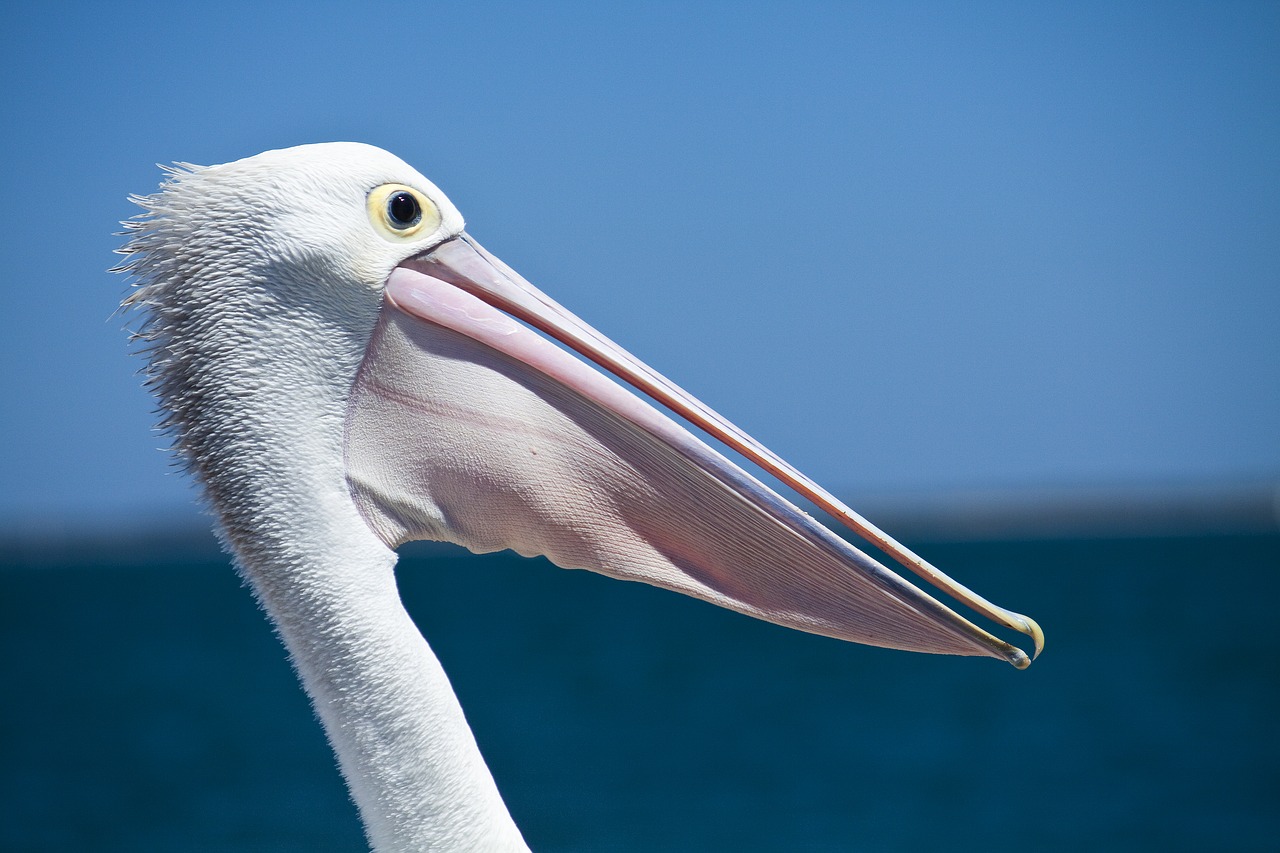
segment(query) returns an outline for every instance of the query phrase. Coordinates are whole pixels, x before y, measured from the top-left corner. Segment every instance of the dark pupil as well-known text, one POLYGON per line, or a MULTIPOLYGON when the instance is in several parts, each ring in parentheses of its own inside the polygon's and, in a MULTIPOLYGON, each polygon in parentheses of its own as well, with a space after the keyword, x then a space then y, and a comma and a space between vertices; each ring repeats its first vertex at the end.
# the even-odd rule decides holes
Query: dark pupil
POLYGON ((421 209, 413 195, 407 192, 402 191, 394 194, 388 200, 388 212, 393 224, 400 227, 409 227, 416 223, 421 217, 421 209))

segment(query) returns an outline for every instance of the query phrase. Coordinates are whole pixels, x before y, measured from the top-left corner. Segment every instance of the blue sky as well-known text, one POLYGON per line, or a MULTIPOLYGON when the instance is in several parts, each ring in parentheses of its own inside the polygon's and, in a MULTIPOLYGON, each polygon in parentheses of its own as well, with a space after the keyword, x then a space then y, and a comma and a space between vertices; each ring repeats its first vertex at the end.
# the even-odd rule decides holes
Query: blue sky
POLYGON ((2 224, 7 321, 1 341, 4 441, 0 451, 0 520, 131 521, 190 516, 191 489, 169 466, 115 310, 125 282, 107 273, 128 194, 153 190, 159 161, 219 162, 302 142, 349 139, 385 146, 420 168, 450 195, 481 242, 567 305, 839 493, 1184 484, 1280 479, 1280 8, 1273 4, 428 4, 209 4, 184 10, 138 2, 126 4, 7 4, 0 16, 0 78, 5 116, 2 224))

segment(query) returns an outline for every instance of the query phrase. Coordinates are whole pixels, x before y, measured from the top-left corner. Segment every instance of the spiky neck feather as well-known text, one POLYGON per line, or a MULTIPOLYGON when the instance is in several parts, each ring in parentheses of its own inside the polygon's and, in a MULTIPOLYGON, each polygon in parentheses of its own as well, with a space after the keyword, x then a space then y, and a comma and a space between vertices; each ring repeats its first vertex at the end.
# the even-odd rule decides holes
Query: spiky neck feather
POLYGON ((175 169, 159 194, 138 200, 148 212, 128 225, 133 233, 124 270, 134 275, 137 286, 126 304, 142 311, 146 320, 138 335, 146 344, 148 380, 164 411, 162 426, 171 433, 180 456, 206 488, 209 499, 234 540, 258 526, 237 522, 248 506, 259 519, 263 508, 255 505, 278 496, 262 493, 262 478, 279 469, 262 458, 287 442, 299 450, 314 449, 320 458, 306 460, 308 472, 324 459, 333 459, 334 441, 339 441, 346 394, 379 309, 377 291, 334 279, 333 268, 290 241, 276 239, 272 226, 285 214, 256 181, 231 180, 224 167, 175 169))

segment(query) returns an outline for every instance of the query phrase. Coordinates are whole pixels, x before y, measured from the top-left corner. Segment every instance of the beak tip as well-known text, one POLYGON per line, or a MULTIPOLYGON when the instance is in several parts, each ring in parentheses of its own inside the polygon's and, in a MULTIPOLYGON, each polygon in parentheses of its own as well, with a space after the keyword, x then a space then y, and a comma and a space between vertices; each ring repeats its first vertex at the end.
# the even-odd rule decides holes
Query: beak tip
POLYGON ((1033 661, 1038 658, 1044 648, 1045 640, 1043 631, 1035 620, 1020 614, 1014 614, 1016 625, 1012 625, 1033 640, 1033 650, 1029 657, 1025 651, 1012 646, 1014 653, 1008 657, 1009 662, 1019 670, 1027 669, 1033 661))
POLYGON ((1045 639, 1043 631, 1035 620, 1024 616, 1023 618, 1026 624, 1026 633, 1033 639, 1034 649, 1031 657, 1032 661, 1039 657, 1045 646, 1045 639))

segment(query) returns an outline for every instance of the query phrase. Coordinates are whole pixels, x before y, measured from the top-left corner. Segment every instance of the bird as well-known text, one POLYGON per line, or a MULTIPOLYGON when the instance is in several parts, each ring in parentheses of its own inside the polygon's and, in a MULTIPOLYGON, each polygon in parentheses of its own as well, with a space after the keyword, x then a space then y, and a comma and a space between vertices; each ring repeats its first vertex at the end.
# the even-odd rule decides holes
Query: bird
MULTIPOLYGON (((416 169, 379 147, 337 141, 273 150, 216 166, 172 165, 153 194, 130 197, 143 210, 128 221, 117 271, 128 275, 133 338, 176 456, 199 484, 218 536, 280 636, 328 737, 373 851, 528 850, 489 772, 444 670, 401 604, 395 581, 396 547, 413 540, 451 541, 478 553, 509 549, 563 566, 656 585, 791 628, 867 644, 915 651, 996 657, 1023 669, 1044 645, 1036 622, 984 600, 903 547, 724 418, 571 313, 477 243, 452 202, 416 169), (836 534, 711 444, 737 452, 908 569, 983 616, 1032 638, 1032 655, 986 631, 836 534)), ((553 223, 535 223, 553 241, 553 223)))

